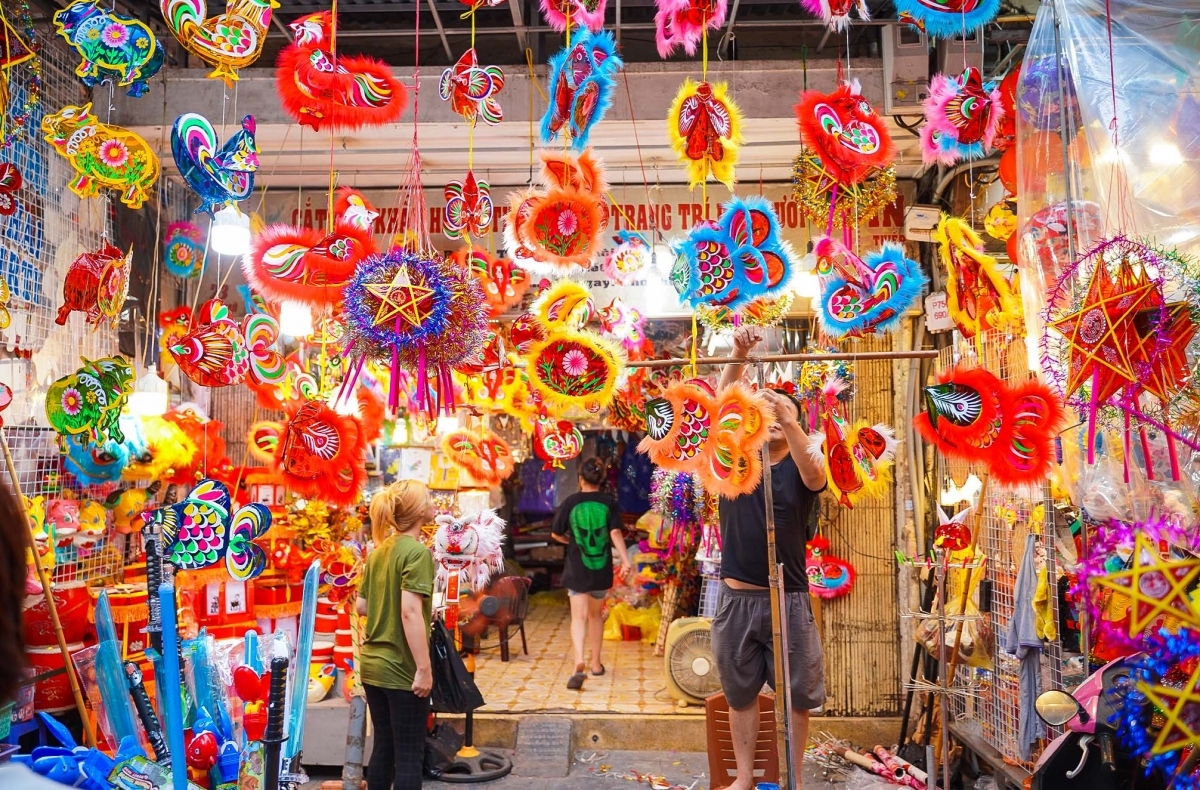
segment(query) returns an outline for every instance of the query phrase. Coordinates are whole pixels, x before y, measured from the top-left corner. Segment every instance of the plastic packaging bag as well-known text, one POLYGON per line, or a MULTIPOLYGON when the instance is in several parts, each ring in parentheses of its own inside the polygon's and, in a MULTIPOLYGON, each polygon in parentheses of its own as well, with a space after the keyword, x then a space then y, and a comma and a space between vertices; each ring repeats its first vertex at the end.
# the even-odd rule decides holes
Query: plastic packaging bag
POLYGON ((651 643, 656 641, 661 621, 661 610, 657 601, 645 608, 636 608, 627 603, 623 602, 617 604, 610 608, 602 637, 606 640, 620 641, 624 640, 623 626, 638 627, 641 632, 641 641, 651 643))

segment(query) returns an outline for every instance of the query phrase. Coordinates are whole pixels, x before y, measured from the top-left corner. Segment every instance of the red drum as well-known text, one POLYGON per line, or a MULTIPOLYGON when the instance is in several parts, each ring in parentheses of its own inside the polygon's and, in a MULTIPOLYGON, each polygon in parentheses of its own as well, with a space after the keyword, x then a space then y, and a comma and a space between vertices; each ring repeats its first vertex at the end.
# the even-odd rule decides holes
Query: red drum
POLYGON ((335 632, 335 645, 338 647, 343 647, 347 648, 352 647, 352 631, 349 629, 340 629, 335 632))
MULTIPOLYGON (((38 682, 35 688, 35 707, 37 711, 55 712, 73 709, 75 705, 69 679, 64 671, 51 677, 38 682)), ((62 670, 64 666, 63 657, 58 646, 29 648, 26 652, 29 665, 35 676, 55 670, 62 670)), ((68 651, 73 655, 84 648, 83 642, 68 644, 68 651)))
POLYGON ((348 647, 335 646, 333 652, 333 660, 335 665, 340 669, 345 671, 349 671, 353 657, 353 647, 348 647))
POLYGON ((338 620, 336 615, 317 613, 315 620, 315 633, 322 634, 333 634, 338 627, 338 620))
POLYGON ((327 641, 314 641, 312 648, 311 662, 315 664, 322 664, 331 663, 334 658, 334 652, 335 646, 333 642, 327 641))
MULTIPOLYGON (((90 600, 87 588, 81 584, 64 587, 56 587, 52 592, 65 639, 68 643, 94 640, 94 628, 88 618, 90 600)), ((23 632, 26 645, 32 647, 57 647, 57 642, 46 601, 42 593, 27 596, 25 602, 23 632)))

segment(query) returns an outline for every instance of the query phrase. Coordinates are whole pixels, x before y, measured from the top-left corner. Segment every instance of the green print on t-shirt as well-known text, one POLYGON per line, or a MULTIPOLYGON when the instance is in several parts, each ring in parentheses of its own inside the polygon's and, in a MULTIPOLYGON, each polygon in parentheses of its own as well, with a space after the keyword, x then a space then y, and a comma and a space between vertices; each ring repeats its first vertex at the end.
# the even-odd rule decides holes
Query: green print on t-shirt
POLYGON ((608 532, 609 511, 607 506, 601 502, 588 501, 577 504, 573 507, 570 514, 570 524, 575 542, 580 548, 582 562, 587 569, 594 571, 603 569, 608 561, 610 554, 608 532))

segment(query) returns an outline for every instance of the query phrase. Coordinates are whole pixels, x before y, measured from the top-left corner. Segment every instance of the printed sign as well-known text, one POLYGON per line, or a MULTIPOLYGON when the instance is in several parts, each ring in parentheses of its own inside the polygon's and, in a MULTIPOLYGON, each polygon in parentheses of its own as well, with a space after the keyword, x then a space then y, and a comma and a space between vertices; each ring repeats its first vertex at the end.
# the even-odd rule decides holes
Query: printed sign
POLYGON ((931 332, 936 333, 953 330, 955 326, 948 312, 947 297, 945 292, 939 291, 930 294, 925 300, 925 309, 926 329, 931 332))

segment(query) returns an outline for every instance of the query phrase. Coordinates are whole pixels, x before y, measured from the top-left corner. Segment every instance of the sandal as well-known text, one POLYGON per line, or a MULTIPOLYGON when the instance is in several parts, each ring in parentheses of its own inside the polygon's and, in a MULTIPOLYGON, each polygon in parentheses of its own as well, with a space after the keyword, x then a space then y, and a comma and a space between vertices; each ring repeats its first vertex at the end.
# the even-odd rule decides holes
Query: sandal
POLYGON ((592 671, 592 675, 597 677, 606 675, 606 668, 602 664, 599 671, 592 671))
POLYGON ((586 678, 586 674, 583 672, 575 672, 569 679, 566 685, 569 690, 581 690, 586 678))

